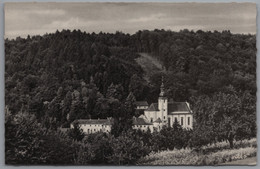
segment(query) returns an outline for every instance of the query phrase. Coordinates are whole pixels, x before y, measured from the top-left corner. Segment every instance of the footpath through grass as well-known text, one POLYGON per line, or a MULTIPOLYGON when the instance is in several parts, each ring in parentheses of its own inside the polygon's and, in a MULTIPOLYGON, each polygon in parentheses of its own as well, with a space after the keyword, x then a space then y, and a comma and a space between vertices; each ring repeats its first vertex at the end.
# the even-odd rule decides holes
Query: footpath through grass
POLYGON ((156 153, 151 153, 147 156, 139 160, 138 165, 219 165, 222 163, 229 162, 237 160, 245 159, 249 157, 255 157, 257 153, 256 143, 256 139, 252 139, 250 140, 246 140, 235 142, 235 146, 233 150, 228 148, 228 143, 222 142, 212 145, 202 147, 200 151, 195 151, 191 149, 185 149, 169 151, 164 151, 156 153))

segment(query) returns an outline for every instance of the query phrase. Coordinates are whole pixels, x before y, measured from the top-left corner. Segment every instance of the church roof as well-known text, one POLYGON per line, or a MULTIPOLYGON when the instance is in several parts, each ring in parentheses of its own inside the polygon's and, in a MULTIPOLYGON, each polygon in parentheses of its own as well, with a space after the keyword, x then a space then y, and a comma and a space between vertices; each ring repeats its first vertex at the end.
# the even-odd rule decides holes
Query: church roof
POLYGON ((135 102, 136 106, 148 106, 148 105, 147 101, 137 101, 135 102))
POLYGON ((162 123, 162 121, 159 117, 158 119, 153 122, 155 123, 162 123))
POLYGON ((190 112, 190 110, 186 102, 169 102, 168 105, 168 113, 175 112, 182 112, 180 111, 190 112))
POLYGON ((133 125, 154 125, 151 123, 146 122, 144 118, 138 118, 134 117, 133 120, 133 125))
POLYGON ((148 108, 146 111, 159 111, 158 107, 158 103, 152 103, 148 108))
MULTIPOLYGON (((191 112, 191 111, 186 102, 168 102, 168 114, 170 114, 174 112, 191 112)), ((158 107, 158 103, 152 103, 147 110, 144 111, 159 111, 158 107)))

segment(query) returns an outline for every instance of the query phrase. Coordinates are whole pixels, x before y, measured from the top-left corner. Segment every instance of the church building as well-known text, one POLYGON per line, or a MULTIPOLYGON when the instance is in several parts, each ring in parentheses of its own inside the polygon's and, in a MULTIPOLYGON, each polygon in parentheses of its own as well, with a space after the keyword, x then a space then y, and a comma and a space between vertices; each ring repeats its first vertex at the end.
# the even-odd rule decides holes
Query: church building
POLYGON ((147 108, 149 109, 144 110, 144 114, 143 118, 145 118, 147 122, 149 122, 153 124, 153 128, 157 130, 158 132, 164 126, 168 126, 172 127, 174 122, 178 122, 182 127, 188 129, 192 129, 193 125, 193 114, 188 102, 169 102, 167 96, 166 98, 165 93, 163 81, 160 88, 160 95, 159 93, 158 103, 153 103, 147 108))
MULTIPOLYGON (((152 132, 161 130, 163 126, 167 126, 172 127, 174 122, 178 122, 183 128, 189 129, 193 129, 193 114, 188 102, 175 102, 169 101, 165 94, 165 91, 163 82, 162 80, 159 97, 157 103, 153 103, 149 106, 146 101, 140 101, 136 102, 136 110, 144 110, 144 114, 138 117, 133 117, 133 129, 139 129, 144 132, 148 130, 148 129, 152 132)), ((97 132, 110 132, 112 127, 113 121, 111 117, 106 119, 82 119, 76 120, 70 125, 72 129, 77 121, 77 123, 84 133, 89 134, 97 132)))

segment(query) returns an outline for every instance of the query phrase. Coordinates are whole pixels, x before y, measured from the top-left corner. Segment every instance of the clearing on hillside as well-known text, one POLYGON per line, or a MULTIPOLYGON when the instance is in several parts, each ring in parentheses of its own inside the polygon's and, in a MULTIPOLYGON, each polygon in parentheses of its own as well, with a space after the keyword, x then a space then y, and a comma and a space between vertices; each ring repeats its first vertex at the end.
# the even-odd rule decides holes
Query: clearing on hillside
POLYGON ((149 84, 149 80, 152 75, 158 72, 163 72, 165 71, 162 64, 154 57, 147 53, 139 53, 140 57, 139 57, 136 59, 135 59, 138 64, 142 67, 145 72, 144 80, 145 79, 149 84))

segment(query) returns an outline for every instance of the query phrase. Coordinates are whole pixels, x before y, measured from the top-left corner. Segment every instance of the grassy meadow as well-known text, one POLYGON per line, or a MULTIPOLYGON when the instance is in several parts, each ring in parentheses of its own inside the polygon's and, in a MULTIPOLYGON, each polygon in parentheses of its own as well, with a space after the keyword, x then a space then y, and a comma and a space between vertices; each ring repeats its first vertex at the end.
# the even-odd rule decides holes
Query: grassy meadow
POLYGON ((169 151, 153 152, 146 156, 142 158, 138 161, 138 165, 218 165, 222 163, 243 159, 256 156, 257 152, 257 142, 255 138, 250 140, 244 140, 235 142, 234 148, 229 150, 229 144, 226 142, 218 142, 218 143, 205 146, 198 150, 192 149, 184 149, 169 151))

